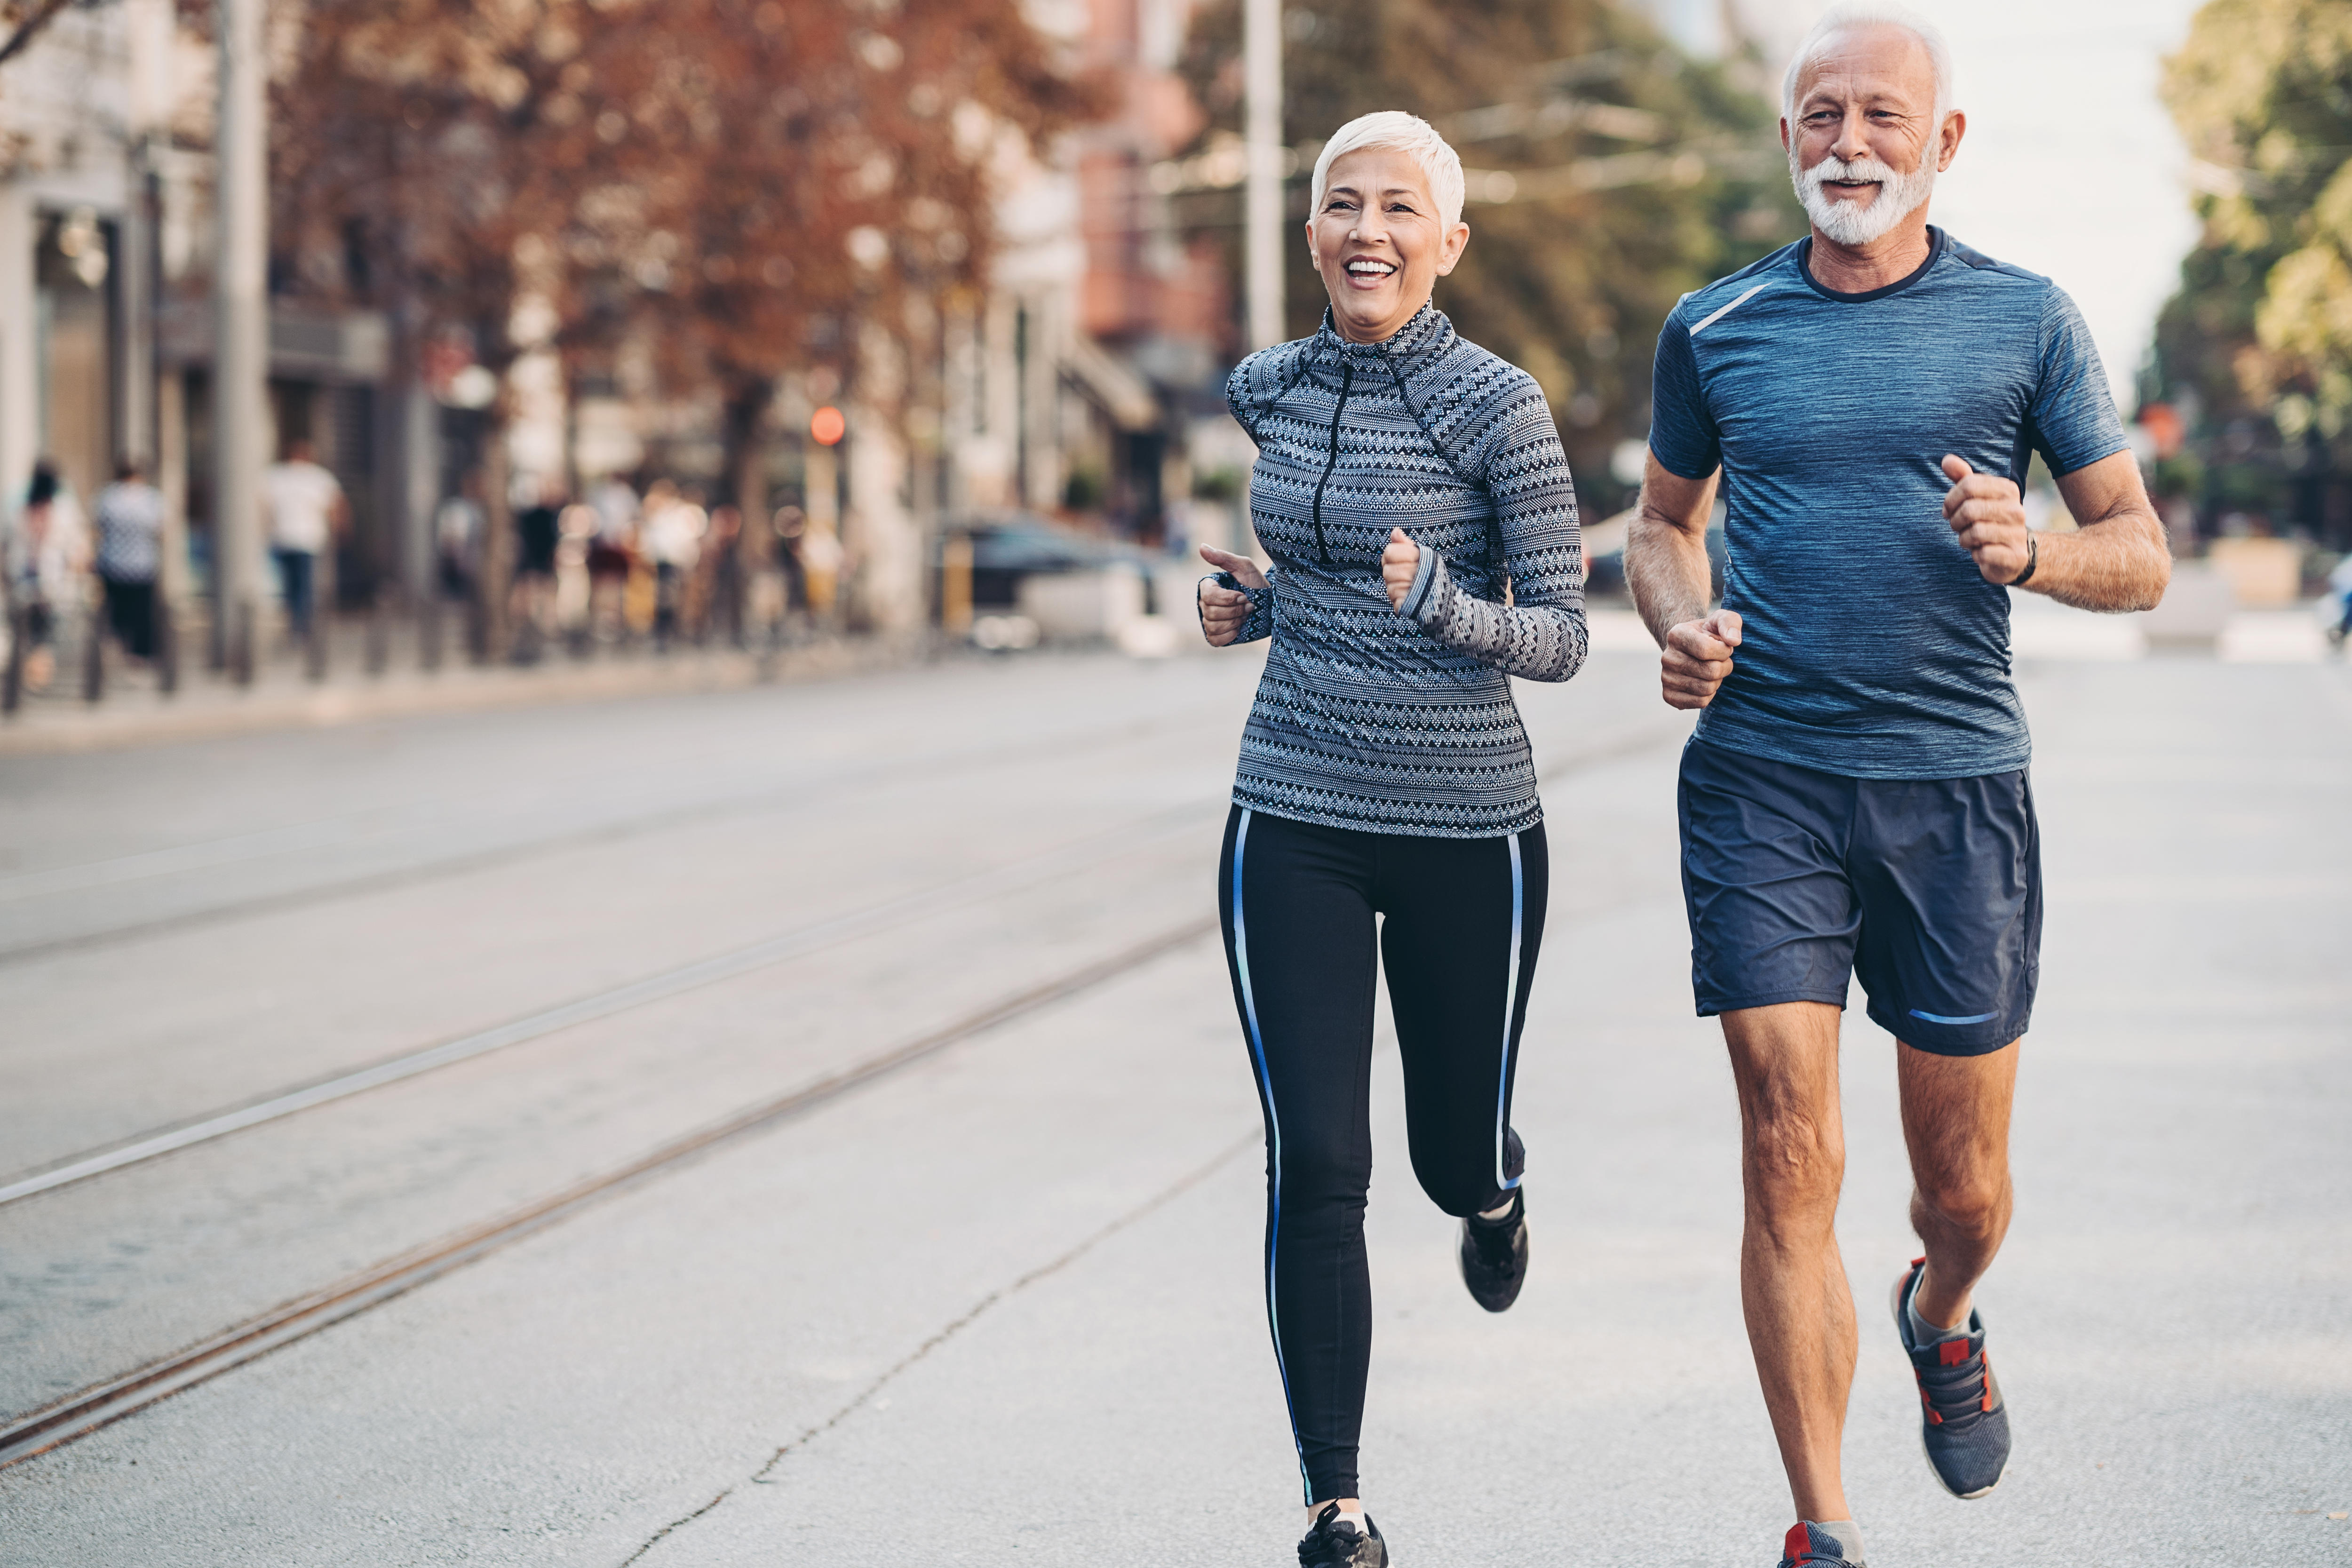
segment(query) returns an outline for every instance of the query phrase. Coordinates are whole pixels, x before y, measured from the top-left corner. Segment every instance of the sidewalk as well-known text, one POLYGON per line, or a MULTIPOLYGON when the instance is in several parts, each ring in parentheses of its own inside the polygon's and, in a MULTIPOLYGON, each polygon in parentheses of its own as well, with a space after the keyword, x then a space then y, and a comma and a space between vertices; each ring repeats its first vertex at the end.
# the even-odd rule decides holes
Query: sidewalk
POLYGON ((759 684, 826 678, 895 667, 914 657, 908 644, 887 640, 829 637, 768 652, 688 647, 670 651, 598 649, 584 659, 556 649, 531 664, 476 665, 454 649, 438 669, 424 670, 414 658, 392 660, 378 673, 367 672, 361 627, 342 627, 325 679, 312 682, 292 653, 265 662, 248 689, 203 668, 200 648, 186 651, 179 692, 163 695, 152 672, 110 661, 107 695, 95 705, 81 700, 78 669, 63 669, 46 693, 26 695, 17 712, 0 718, 0 758, 110 750, 286 729, 331 726, 425 713, 466 711, 648 695, 737 689, 759 684))

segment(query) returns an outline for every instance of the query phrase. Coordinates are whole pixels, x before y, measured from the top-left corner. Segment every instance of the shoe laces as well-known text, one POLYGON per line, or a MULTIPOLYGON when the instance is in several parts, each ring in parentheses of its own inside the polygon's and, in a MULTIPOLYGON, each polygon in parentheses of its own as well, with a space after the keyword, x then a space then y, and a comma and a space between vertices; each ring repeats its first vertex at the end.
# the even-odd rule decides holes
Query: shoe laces
POLYGON ((1337 1505, 1329 1505, 1318 1518, 1313 1529, 1298 1542, 1297 1551, 1302 1568, 1352 1568, 1357 1549, 1369 1537, 1357 1531, 1351 1523, 1343 1527, 1337 1516, 1337 1505))
POLYGON ((1989 1357, 1980 1346, 1971 1352, 1969 1339, 1952 1339, 1922 1349, 1937 1353, 1935 1363, 1922 1366, 1915 1358, 1915 1377, 1931 1426, 1963 1427, 1992 1408, 1989 1357))

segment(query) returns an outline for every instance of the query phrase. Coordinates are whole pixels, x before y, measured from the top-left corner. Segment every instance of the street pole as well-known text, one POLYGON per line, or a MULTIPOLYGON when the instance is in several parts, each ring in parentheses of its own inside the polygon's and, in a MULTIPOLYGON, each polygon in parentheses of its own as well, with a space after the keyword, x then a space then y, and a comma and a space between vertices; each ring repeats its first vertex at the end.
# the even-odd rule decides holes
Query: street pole
POLYGON ((1285 340, 1283 241, 1283 93, 1281 47, 1281 0, 1244 0, 1244 56, 1246 179, 1244 201, 1246 329, 1249 347, 1254 350, 1285 340))
POLYGON ((216 613, 215 637, 239 684, 253 679, 260 595, 259 489, 264 453, 267 383, 267 126, 263 0, 218 0, 219 102, 216 142, 218 247, 215 280, 216 328, 213 384, 215 488, 213 563, 216 613))

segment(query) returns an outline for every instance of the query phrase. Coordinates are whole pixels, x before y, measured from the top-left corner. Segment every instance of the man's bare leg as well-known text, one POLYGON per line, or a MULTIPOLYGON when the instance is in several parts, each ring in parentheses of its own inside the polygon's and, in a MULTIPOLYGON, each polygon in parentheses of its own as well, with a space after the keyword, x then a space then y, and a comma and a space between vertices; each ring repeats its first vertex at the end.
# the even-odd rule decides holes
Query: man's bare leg
POLYGON ((1916 1179, 1911 1218, 1928 1259, 1914 1302, 1920 1318, 1939 1328, 1958 1327, 1968 1317, 1973 1287, 1990 1266, 2010 1226, 2013 1199, 2007 1149, 2019 1050, 2015 1041, 1997 1051, 1973 1057, 1940 1056, 1903 1044, 1897 1047, 1902 1122, 1916 1179))
POLYGON ((1746 1208, 1741 1263, 1742 1299, 1752 1351, 1799 1519, 1824 1521, 1851 1519, 1842 1485, 1841 1442, 1856 1356, 1855 1312, 1833 1229, 1844 1159, 1838 1071, 1840 1009, 1822 1003, 1798 1002, 1725 1013, 1722 1021, 1741 1107, 1746 1208))

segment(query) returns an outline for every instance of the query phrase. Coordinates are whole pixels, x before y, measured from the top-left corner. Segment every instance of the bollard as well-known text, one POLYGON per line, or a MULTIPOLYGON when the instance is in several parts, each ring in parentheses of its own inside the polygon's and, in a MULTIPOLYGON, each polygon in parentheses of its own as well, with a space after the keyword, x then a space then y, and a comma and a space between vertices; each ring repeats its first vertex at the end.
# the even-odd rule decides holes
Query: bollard
POLYGON ((11 599, 4 604, 8 640, 5 667, 0 667, 0 713, 14 713, 21 703, 23 669, 26 647, 25 617, 11 599))
POLYGON ((323 682, 327 673, 327 654, 326 613, 323 606, 314 605, 305 639, 304 654, 307 679, 313 683, 323 682))
POLYGON ((242 688, 250 688, 254 682, 256 660, 256 608, 250 600, 240 600, 235 604, 228 617, 227 658, 234 683, 242 688))
POLYGON ((437 671, 441 665, 443 655, 444 597, 439 584, 429 585, 419 607, 419 659, 421 668, 428 672, 437 671))
POLYGON ((940 615, 942 630, 950 637, 961 638, 971 634, 973 619, 973 544, 970 533, 959 532, 950 534, 943 544, 940 615))
POLYGON ((370 678, 380 678, 385 673, 389 661, 388 591, 380 587, 372 598, 367 624, 363 668, 370 678))
POLYGON ((168 595, 161 591, 160 585, 153 598, 154 653, 160 693, 166 696, 176 694, 179 683, 179 653, 175 622, 168 595))
POLYGON ((107 626, 104 611, 97 610, 85 615, 85 641, 83 652, 82 698, 86 704, 96 705, 103 697, 105 679, 104 648, 107 626))

